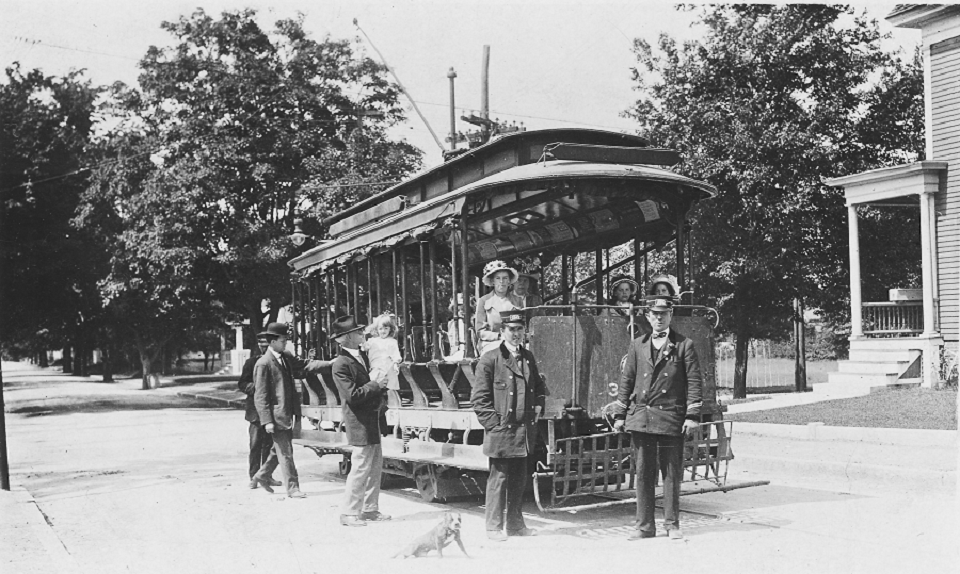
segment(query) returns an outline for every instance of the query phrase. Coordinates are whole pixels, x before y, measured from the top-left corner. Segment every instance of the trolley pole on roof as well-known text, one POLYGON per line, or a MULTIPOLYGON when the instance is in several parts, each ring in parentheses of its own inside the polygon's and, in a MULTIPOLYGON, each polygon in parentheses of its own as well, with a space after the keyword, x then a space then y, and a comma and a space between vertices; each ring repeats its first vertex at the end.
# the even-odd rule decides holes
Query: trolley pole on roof
MULTIPOLYGON (((490 54, 490 45, 483 45, 483 52, 481 78, 481 117, 486 120, 489 120, 489 76, 490 54)), ((487 124, 482 129, 488 139, 491 131, 487 124)))

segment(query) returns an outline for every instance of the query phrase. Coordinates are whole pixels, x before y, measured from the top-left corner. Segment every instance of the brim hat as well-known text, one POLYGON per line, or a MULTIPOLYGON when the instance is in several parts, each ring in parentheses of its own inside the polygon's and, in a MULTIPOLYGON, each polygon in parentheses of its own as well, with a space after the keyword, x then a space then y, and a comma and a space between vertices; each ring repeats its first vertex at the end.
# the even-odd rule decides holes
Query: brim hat
POLYGON ((631 288, 634 295, 639 291, 639 284, 634 280, 628 277, 624 276, 619 276, 614 278, 611 283, 610 288, 611 293, 616 291, 619 284, 625 283, 629 284, 631 288))
POLYGON ((357 323, 355 318, 352 316, 346 315, 337 318, 330 328, 331 334, 331 338, 336 338, 354 331, 363 329, 365 325, 357 323))
POLYGON ((527 325, 524 313, 520 310, 516 309, 512 309, 507 311, 500 311, 500 326, 507 326, 512 325, 523 326, 527 325))
POLYGON ((673 276, 667 275, 659 275, 654 277, 653 277, 649 284, 648 293, 652 295, 657 284, 661 283, 665 284, 670 288, 673 297, 676 297, 679 291, 676 280, 673 276))
POLYGON ((501 271, 505 271, 511 274, 510 284, 515 284, 519 276, 518 271, 508 266, 507 263, 501 260, 495 260, 486 264, 483 270, 482 282, 488 286, 493 286, 492 275, 501 271))
POLYGON ((287 324, 279 322, 273 322, 268 324, 266 330, 257 334, 257 338, 267 338, 268 340, 272 338, 285 337, 289 337, 289 330, 287 324))
POLYGON ((661 296, 657 297, 655 296, 646 298, 646 308, 651 311, 667 311, 672 310, 674 303, 671 298, 661 296))

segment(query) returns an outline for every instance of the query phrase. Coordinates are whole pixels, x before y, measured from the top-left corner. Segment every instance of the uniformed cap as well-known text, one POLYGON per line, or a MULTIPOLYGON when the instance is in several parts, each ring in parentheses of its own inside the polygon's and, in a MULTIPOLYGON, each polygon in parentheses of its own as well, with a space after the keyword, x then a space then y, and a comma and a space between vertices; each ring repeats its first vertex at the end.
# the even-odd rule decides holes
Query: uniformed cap
POLYGON ((504 311, 500 311, 500 315, 501 325, 504 326, 512 325, 525 326, 525 317, 522 311, 515 309, 514 310, 504 311))
POLYGON ((648 297, 646 300, 647 308, 652 311, 666 311, 671 310, 674 304, 672 298, 662 297, 648 297))

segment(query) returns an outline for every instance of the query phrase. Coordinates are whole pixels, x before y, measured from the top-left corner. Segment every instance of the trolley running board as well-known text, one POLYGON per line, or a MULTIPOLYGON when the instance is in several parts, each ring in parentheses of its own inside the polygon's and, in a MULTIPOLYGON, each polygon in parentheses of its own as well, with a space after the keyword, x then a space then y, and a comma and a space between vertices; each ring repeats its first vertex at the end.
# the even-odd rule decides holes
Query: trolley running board
MULTIPOLYGON (((581 505, 562 507, 563 506, 549 507, 542 507, 537 490, 535 490, 535 497, 538 508, 543 513, 572 512, 610 507, 636 502, 636 496, 632 497, 581 505)), ((756 487, 769 485, 770 481, 752 481, 748 482, 727 484, 722 486, 716 486, 686 490, 681 490, 680 496, 685 496, 718 492, 726 492, 746 488, 756 487)), ((662 492, 656 495, 656 499, 662 499, 662 492)), ((603 497, 603 493, 599 493, 593 496, 603 497)))

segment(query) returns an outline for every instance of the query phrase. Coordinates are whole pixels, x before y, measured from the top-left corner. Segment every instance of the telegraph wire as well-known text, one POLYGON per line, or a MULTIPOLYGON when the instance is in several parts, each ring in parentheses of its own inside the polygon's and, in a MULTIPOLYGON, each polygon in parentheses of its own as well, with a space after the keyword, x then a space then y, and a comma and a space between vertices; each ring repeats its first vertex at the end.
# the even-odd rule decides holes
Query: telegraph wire
POLYGON ((90 54, 107 56, 117 58, 125 59, 133 61, 139 61, 139 58, 91 50, 88 50, 65 46, 47 43, 42 40, 30 38, 22 36, 12 36, 13 40, 33 46, 38 46, 78 52, 90 54))

